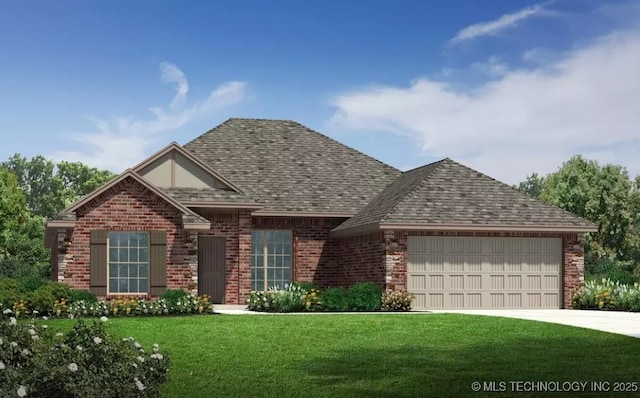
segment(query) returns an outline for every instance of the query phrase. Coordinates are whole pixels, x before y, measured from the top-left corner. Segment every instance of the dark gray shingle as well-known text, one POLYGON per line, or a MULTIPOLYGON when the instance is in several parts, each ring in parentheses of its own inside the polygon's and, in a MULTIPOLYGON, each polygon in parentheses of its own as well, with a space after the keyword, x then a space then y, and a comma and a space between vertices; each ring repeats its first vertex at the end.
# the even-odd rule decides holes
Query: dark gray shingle
POLYGON ((485 226, 510 226, 595 228, 594 224, 557 207, 532 198, 505 184, 450 159, 445 159, 404 173, 356 215, 339 226, 334 230, 344 230, 374 223, 428 225, 485 226))
POLYGON ((235 184, 242 190, 264 206, 264 211, 335 212, 356 213, 375 197, 402 172, 298 123, 284 120, 230 119, 185 145, 185 149, 235 184))

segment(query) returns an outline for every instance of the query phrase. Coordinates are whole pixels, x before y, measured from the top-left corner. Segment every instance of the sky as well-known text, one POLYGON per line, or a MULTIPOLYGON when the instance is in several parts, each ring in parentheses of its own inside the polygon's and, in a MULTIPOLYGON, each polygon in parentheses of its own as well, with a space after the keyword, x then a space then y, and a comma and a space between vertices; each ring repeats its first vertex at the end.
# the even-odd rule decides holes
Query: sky
POLYGON ((16 153, 29 157, 43 155, 54 160, 79 161, 116 172, 126 170, 173 141, 184 144, 231 117, 292 119, 404 171, 447 157, 508 183, 516 183, 535 171, 543 175, 556 170, 573 155, 626 166, 631 176, 640 174, 640 48, 640 0, 478 1, 474 0, 442 1, 241 1, 37 1, 0 1, 0 161, 16 153))

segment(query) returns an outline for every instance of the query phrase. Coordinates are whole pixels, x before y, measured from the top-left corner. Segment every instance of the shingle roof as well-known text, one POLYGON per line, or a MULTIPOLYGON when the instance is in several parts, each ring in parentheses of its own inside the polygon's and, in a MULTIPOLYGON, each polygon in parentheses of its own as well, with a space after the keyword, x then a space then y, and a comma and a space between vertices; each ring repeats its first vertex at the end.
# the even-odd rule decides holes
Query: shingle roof
POLYGON ((183 204, 188 205, 195 203, 202 203, 207 202, 212 204, 217 202, 230 203, 256 203, 249 195, 228 190, 208 188, 177 188, 160 188, 169 195, 169 196, 183 204))
POLYGON ((549 228, 575 228, 579 230, 596 228, 594 224, 559 208, 532 198, 505 184, 450 159, 446 159, 406 172, 392 183, 356 215, 337 227, 335 231, 343 230, 374 224, 385 224, 468 226, 485 226, 549 228))
POLYGON ((234 183, 242 190, 264 206, 265 211, 346 213, 355 214, 375 197, 402 172, 396 169, 293 121, 250 119, 230 119, 182 147, 234 183))

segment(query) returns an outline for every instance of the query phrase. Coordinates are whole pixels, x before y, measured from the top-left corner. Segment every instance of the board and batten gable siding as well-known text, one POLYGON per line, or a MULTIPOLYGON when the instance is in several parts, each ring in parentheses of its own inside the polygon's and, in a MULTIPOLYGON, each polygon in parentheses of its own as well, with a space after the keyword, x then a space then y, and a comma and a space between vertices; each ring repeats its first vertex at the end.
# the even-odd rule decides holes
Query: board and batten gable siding
MULTIPOLYGON (((97 231, 139 231, 149 232, 156 243, 163 238, 152 231, 166 235, 165 242, 166 259, 164 263, 166 268, 163 274, 166 282, 162 280, 162 276, 150 276, 152 287, 152 296, 162 291, 162 284, 171 289, 187 289, 192 286, 194 273, 197 273, 197 263, 192 260, 197 257, 197 252, 187 239, 182 224, 182 215, 179 211, 135 180, 127 178, 77 210, 75 227, 58 249, 59 253, 58 267, 59 271, 59 280, 72 288, 91 290, 106 294, 106 261, 104 261, 104 283, 97 272, 92 280, 91 266, 92 250, 99 256, 103 251, 106 259, 106 243, 103 247, 98 243, 91 245, 92 233, 98 242, 102 237, 106 241, 109 235, 101 236, 97 231)), ((162 244, 155 248, 151 247, 151 251, 160 254, 162 244)))

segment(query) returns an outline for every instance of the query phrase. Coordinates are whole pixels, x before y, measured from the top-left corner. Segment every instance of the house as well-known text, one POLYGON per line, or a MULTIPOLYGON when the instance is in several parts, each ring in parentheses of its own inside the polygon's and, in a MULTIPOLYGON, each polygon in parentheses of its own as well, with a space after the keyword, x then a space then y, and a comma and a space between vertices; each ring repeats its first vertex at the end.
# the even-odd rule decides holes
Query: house
POLYGON ((569 306, 570 291, 583 281, 583 234, 597 229, 593 224, 556 207, 531 198, 502 183, 448 158, 404 173, 293 121, 244 119, 230 119, 183 146, 173 143, 70 206, 47 224, 47 244, 52 250, 53 278, 79 289, 89 289, 101 297, 128 295, 156 297, 168 289, 183 289, 211 296, 214 303, 242 304, 249 292, 296 281, 308 281, 323 286, 347 286, 360 281, 372 281, 386 288, 408 290, 415 295, 414 308, 561 308, 569 306))

